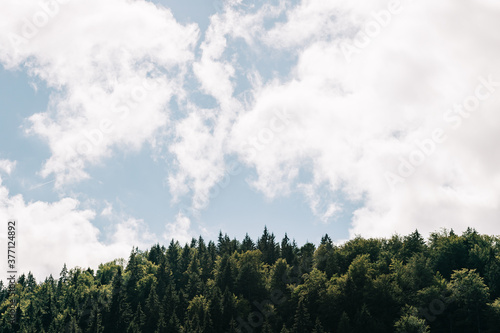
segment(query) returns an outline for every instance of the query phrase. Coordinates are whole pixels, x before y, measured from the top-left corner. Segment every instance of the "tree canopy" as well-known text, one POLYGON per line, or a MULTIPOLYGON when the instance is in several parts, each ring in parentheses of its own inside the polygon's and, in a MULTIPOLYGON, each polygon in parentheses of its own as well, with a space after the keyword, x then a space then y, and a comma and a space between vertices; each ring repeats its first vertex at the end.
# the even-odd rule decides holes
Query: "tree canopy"
POLYGON ((292 333, 323 332, 427 333, 432 332, 497 332, 500 325, 500 237, 481 235, 471 228, 461 235, 445 230, 433 233, 426 240, 416 231, 406 236, 395 235, 388 239, 366 239, 358 237, 339 246, 326 234, 318 245, 307 243, 300 247, 285 234, 281 242, 266 227, 261 237, 254 242, 247 234, 241 242, 220 233, 217 243, 204 241, 201 237, 184 246, 173 240, 167 247, 157 244, 145 251, 133 248, 127 261, 120 259, 101 264, 97 270, 63 266, 58 280, 50 276, 38 283, 31 273, 18 277, 14 294, 9 293, 8 287, 0 283, 0 332, 55 332, 108 333, 140 332, 149 333, 178 332, 288 332, 292 333), (16 303, 13 317, 11 306, 16 303))

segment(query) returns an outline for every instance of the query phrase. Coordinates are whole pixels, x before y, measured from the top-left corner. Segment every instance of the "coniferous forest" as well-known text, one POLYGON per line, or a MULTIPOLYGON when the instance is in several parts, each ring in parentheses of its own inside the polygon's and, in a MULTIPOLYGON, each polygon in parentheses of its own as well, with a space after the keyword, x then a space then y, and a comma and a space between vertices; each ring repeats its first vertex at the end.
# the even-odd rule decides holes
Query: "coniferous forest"
POLYGON ((149 333, 178 332, 317 332, 347 333, 352 332, 406 332, 410 333, 439 332, 500 332, 500 237, 479 234, 470 228, 461 235, 445 230, 433 233, 426 239, 417 231, 405 236, 395 235, 388 239, 366 239, 359 237, 340 245, 334 245, 327 234, 318 244, 307 243, 300 247, 286 235, 280 242, 266 229, 255 243, 248 235, 241 241, 220 234, 217 243, 194 239, 183 247, 173 240, 168 246, 156 245, 144 252, 134 248, 127 261, 120 259, 99 265, 98 270, 63 267, 57 279, 51 276, 37 282, 31 273, 18 277, 14 296, 10 296, 7 286, 1 284, 0 301, 1 315, 0 332, 104 332, 145 332, 149 333))

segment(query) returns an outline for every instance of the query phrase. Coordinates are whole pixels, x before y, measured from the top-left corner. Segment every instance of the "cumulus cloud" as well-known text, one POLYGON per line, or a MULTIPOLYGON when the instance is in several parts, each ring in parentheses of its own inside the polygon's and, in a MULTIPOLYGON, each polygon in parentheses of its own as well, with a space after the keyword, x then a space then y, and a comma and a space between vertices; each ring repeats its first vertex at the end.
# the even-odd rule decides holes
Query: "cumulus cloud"
POLYGON ((0 160, 0 171, 1 171, 9 175, 10 175, 13 170, 14 170, 17 163, 15 162, 17 161, 4 160, 0 160))
POLYGON ((244 68, 241 63, 246 56, 237 48, 231 46, 242 39, 248 46, 257 47, 258 37, 265 33, 264 23, 266 19, 275 19, 286 9, 285 1, 280 1, 276 4, 260 4, 236 0, 224 2, 224 10, 210 18, 210 24, 200 45, 201 55, 193 64, 192 70, 202 92, 213 97, 217 105, 211 109, 186 101, 187 116, 175 124, 175 139, 168 149, 175 159, 176 170, 170 174, 168 181, 175 200, 184 195, 192 195, 192 209, 197 212, 206 207, 214 194, 211 190, 224 180, 233 159, 229 164, 227 155, 232 153, 230 146, 231 134, 235 122, 246 110, 246 101, 236 93, 239 77, 248 78, 253 84, 258 85, 259 79, 253 68, 244 68))
MULTIPOLYGON (((500 56, 499 39, 494 33, 500 26, 494 18, 499 13, 500 7, 491 2, 445 1, 438 4, 428 1, 415 2, 403 1, 395 13, 390 13, 388 3, 380 1, 364 6, 348 5, 338 2, 304 1, 287 14, 287 22, 280 24, 263 37, 264 42, 278 49, 291 49, 300 56, 290 79, 269 82, 255 92, 255 104, 237 120, 232 132, 234 148, 259 173, 254 185, 271 198, 292 188, 303 190, 306 196, 319 192, 323 183, 328 182, 330 192, 342 191, 345 198, 362 202, 364 206, 354 213, 351 235, 386 236, 394 232, 408 232, 416 228, 426 233, 444 225, 462 230, 470 224, 483 232, 498 233, 499 201, 498 175, 499 156, 491 143, 498 141, 498 109, 500 105, 500 70, 495 59, 500 56), (389 171, 399 177, 400 158, 408 159, 415 150, 423 144, 429 153, 410 176, 401 176, 399 186, 392 187, 385 177, 389 171), (268 119, 280 106, 294 116, 294 121, 264 144, 263 129, 268 130, 268 119), (255 153, 247 154, 241 149, 250 133, 263 135, 259 145, 251 146, 255 153), (300 170, 309 170, 313 177, 307 187, 299 183, 300 170), (428 143, 437 128, 439 142, 428 143), (464 105, 462 115, 453 109, 456 104, 464 105), (315 29, 306 29, 312 21, 315 29), (484 99, 475 98, 478 91, 484 99)), ((317 202, 310 200, 313 211, 317 202)))
MULTIPOLYGON (((133 245, 143 249, 155 243, 155 237, 149 233, 144 221, 131 218, 115 223, 108 240, 102 240, 100 232, 92 223, 96 215, 93 210, 80 208, 80 202, 72 198, 64 198, 56 202, 26 202, 22 195, 11 196, 7 188, 0 183, 0 221, 16 220, 17 241, 16 245, 18 268, 20 273, 32 272, 37 279, 42 279, 51 274, 57 278, 64 263, 71 267, 77 266, 97 268, 100 263, 109 261, 119 258, 128 258, 133 245)), ((6 228, 1 228, 0 235, 1 239, 6 239, 6 228)), ((6 261, 2 261, 2 269, 7 272, 6 261)))
POLYGON ((490 1, 398 2, 374 1, 369 3, 305 0, 294 6, 269 6, 262 10, 239 10, 237 4, 213 18, 202 45, 203 55, 193 66, 203 90, 217 99, 221 108, 194 111, 177 126, 178 142, 172 146, 180 172, 170 179, 171 189, 177 193, 203 193, 204 199, 223 174, 224 160, 230 154, 237 154, 242 162, 256 170, 257 177, 248 181, 270 199, 299 190, 310 204, 312 212, 322 221, 331 223, 343 208, 341 201, 351 201, 360 206, 353 214, 351 235, 386 236, 395 232, 406 233, 418 228, 425 234, 440 227, 452 227, 460 231, 471 224, 483 232, 499 232, 494 223, 498 218, 498 155, 490 143, 498 141, 495 110, 500 106, 500 68, 496 64, 499 54, 496 16, 500 6, 490 1), (250 47, 242 49, 257 60, 264 54, 297 54, 297 63, 287 75, 263 80, 256 62, 245 67, 239 65, 241 53, 229 56, 232 44, 242 40, 250 47), (234 95, 237 74, 247 76, 251 86, 244 97, 234 95), (269 26, 269 21, 284 13, 287 19, 269 26), (401 174, 408 162, 420 165, 410 165, 410 175, 401 174), (233 105, 238 111, 228 112, 224 105, 233 105), (240 22, 246 28, 238 29, 233 22, 240 22))
POLYGON ((42 177, 55 173, 57 186, 88 178, 87 167, 101 162, 112 154, 112 149, 138 149, 145 143, 153 139, 158 130, 168 124, 169 114, 167 105, 173 95, 181 93, 186 64, 193 60, 193 46, 199 37, 196 25, 179 25, 169 10, 145 1, 112 0, 103 2, 97 0, 43 1, 33 0, 20 3, 13 1, 3 1, 0 5, 0 21, 4 23, 0 36, 0 61, 8 68, 24 68, 32 75, 46 82, 53 90, 47 111, 30 116, 28 132, 43 138, 49 145, 52 155, 41 170, 42 177))
POLYGON ((195 236, 191 234, 191 222, 189 217, 187 217, 180 212, 176 217, 175 221, 166 225, 166 229, 163 235, 164 240, 168 242, 169 240, 179 241, 180 244, 183 245, 190 242, 195 236))
MULTIPOLYGON (((500 97, 500 38, 498 34, 500 5, 493 0, 439 1, 381 1, 360 2, 303 0, 294 6, 287 2, 249 6, 241 1, 227 1, 225 9, 214 16, 199 45, 199 54, 195 52, 199 34, 196 25, 178 25, 169 10, 141 1, 110 0, 81 2, 74 0, 59 6, 60 12, 26 41, 15 38, 38 10, 38 1, 15 2, 5 0, 0 7, 2 22, 0 61, 7 67, 23 66, 56 89, 46 112, 31 116, 29 131, 46 139, 53 154, 42 169, 42 175, 56 174, 58 185, 87 178, 87 165, 99 163, 116 149, 139 149, 145 143, 166 139, 158 133, 168 127, 172 133, 163 143, 174 160, 167 182, 176 202, 183 194, 192 196, 194 209, 203 209, 210 199, 210 190, 225 177, 228 159, 234 156, 257 173, 248 183, 271 199, 300 190, 319 219, 330 223, 344 209, 340 201, 354 201, 361 207, 353 213, 351 235, 387 236, 394 232, 407 233, 417 228, 425 233, 444 226, 460 230, 471 224, 483 232, 498 233, 500 188, 499 161, 497 150, 500 97), (290 71, 267 75, 271 70, 262 58, 293 54, 296 60, 290 71), (187 76, 197 81, 194 89, 213 98, 215 106, 197 104, 183 84, 187 76), (183 116, 171 119, 166 104, 176 95, 183 116)), ((167 226, 165 238, 175 235, 188 242, 192 216, 179 214, 175 222, 167 226)), ((137 228, 133 221, 123 228, 137 228)))

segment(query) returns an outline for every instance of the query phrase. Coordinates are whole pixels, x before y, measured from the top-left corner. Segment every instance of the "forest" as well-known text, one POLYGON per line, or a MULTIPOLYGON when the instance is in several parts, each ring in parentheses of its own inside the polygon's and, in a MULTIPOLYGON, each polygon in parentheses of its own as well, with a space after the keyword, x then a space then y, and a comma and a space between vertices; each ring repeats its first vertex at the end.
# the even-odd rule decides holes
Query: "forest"
POLYGON ((241 241, 220 233, 217 242, 194 239, 184 246, 172 239, 168 246, 157 244, 144 251, 133 248, 128 258, 101 264, 96 271, 79 267, 69 268, 64 265, 58 277, 49 276, 37 282, 31 273, 19 276, 12 291, 3 282, 0 286, 0 332, 58 332, 104 333, 227 332, 330 333, 370 332, 377 333, 500 332, 500 236, 482 235, 470 228, 461 235, 445 229, 431 233, 426 239, 417 231, 405 236, 394 235, 390 238, 354 238, 342 244, 334 244, 328 234, 322 237, 320 244, 307 243, 299 246, 285 234, 280 242, 266 227, 255 243, 248 235, 241 241))

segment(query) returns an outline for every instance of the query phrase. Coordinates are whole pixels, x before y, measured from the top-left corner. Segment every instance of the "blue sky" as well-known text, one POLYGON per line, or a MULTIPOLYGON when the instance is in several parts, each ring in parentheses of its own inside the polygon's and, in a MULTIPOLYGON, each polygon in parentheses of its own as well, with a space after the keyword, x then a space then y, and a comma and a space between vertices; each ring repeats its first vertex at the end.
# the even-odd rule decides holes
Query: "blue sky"
MULTIPOLYGON (((241 240, 247 232, 256 240, 261 234, 265 225, 281 239, 286 231, 301 244, 307 241, 317 242, 324 233, 329 233, 336 239, 347 239, 350 215, 342 216, 335 225, 321 222, 312 212, 300 193, 291 193, 285 197, 274 200, 267 199, 248 186, 247 181, 254 174, 251 169, 245 168, 242 173, 231 177, 230 183, 212 200, 207 208, 200 211, 194 220, 208 230, 207 238, 215 241, 219 230, 241 240)), ((166 221, 172 221, 179 212, 179 206, 189 205, 189 198, 185 198, 180 205, 170 203, 172 198, 165 180, 169 170, 168 165, 151 159, 153 152, 147 146, 136 152, 119 152, 99 165, 89 168, 92 178, 73 185, 64 190, 83 202, 96 200, 91 206, 95 209, 103 209, 110 203, 121 213, 143 219, 151 232, 162 234, 166 221)), ((1 120, 2 136, 1 156, 5 159, 16 160, 18 164, 17 170, 5 182, 13 195, 22 194, 26 201, 57 201, 60 195, 53 185, 51 178, 44 178, 38 175, 43 162, 50 157, 50 150, 36 137, 25 133, 26 118, 35 113, 44 111, 47 107, 51 90, 36 78, 21 70, 7 70, 3 67, 0 78, 2 94, 1 102, 2 108, 1 120)), ((208 26, 210 17, 223 7, 205 1, 188 1, 181 4, 177 1, 154 1, 171 9, 176 19, 182 23, 195 23, 199 25, 201 35, 208 26)), ((259 59, 257 63, 263 75, 271 77, 274 72, 287 72, 293 64, 285 54, 269 59, 259 59)), ((202 107, 214 105, 214 99, 195 91, 196 82, 188 82, 192 89, 192 99, 202 107)), ((105 231, 109 221, 105 218, 97 217, 93 222, 101 231, 105 231)), ((238 78, 236 93, 243 93, 248 86, 244 79, 238 78)), ((244 54, 246 45, 236 45, 236 50, 244 54)), ((246 58, 241 65, 248 65, 246 58)))
POLYGON ((499 155, 488 143, 498 139, 499 74, 496 27, 499 5, 489 0, 469 1, 459 4, 449 0, 438 6, 427 0, 420 3, 376 1, 366 4, 336 0, 258 1, 223 0, 217 1, 69 0, 28 1, 22 6, 10 0, 0 4, 0 140, 0 219, 17 218, 20 222, 21 253, 25 267, 39 275, 58 272, 63 263, 88 267, 118 257, 126 257, 133 245, 145 248, 156 242, 167 243, 173 237, 182 243, 199 236, 216 241, 219 230, 241 240, 247 232, 256 241, 265 225, 281 239, 286 232, 300 244, 319 241, 326 232, 338 243, 358 235, 369 237, 386 237, 419 229, 424 235, 443 227, 460 231, 471 225, 486 233, 498 233, 500 188, 499 155))

